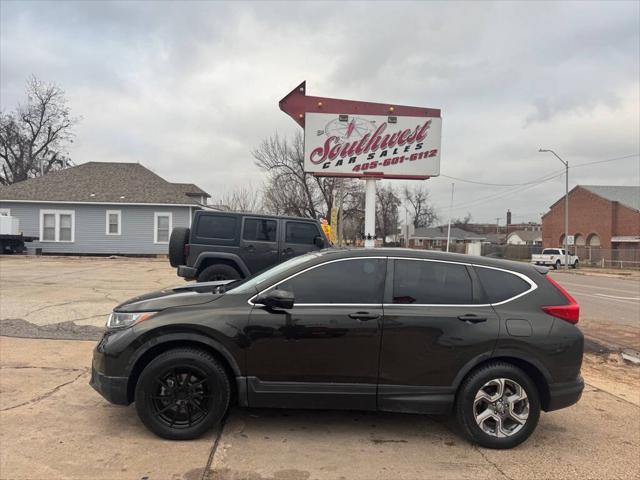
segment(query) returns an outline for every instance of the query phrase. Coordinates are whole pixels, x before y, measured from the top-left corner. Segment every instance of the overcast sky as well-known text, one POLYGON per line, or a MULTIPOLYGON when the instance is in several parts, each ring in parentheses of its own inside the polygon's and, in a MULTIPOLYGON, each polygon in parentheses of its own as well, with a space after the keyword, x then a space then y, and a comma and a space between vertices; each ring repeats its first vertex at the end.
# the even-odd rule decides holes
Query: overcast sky
MULTIPOLYGON (((14 2, 0 2, 1 108, 10 111, 23 97, 25 79, 32 74, 65 88, 73 114, 82 117, 70 155, 77 164, 89 161, 140 162, 170 181, 195 182, 214 196, 247 182, 259 187, 262 180, 250 152, 264 138, 276 132, 289 137, 300 128, 278 108, 278 101, 304 79, 308 94, 438 108, 442 109, 443 127, 441 171, 444 175, 485 183, 522 184, 561 170, 563 165, 552 155, 537 153, 538 147, 553 149, 573 165, 634 155, 628 159, 578 167, 570 172, 570 187, 580 184, 637 185, 640 181, 640 15, 639 2, 446 2, 271 3, 267 2, 14 2)), ((534 220, 565 192, 563 176, 541 184, 516 187, 480 185, 455 180, 454 218, 470 212, 475 221, 494 221, 510 208, 516 222, 534 220)), ((425 181, 441 216, 446 222, 452 179, 443 176, 425 181)))

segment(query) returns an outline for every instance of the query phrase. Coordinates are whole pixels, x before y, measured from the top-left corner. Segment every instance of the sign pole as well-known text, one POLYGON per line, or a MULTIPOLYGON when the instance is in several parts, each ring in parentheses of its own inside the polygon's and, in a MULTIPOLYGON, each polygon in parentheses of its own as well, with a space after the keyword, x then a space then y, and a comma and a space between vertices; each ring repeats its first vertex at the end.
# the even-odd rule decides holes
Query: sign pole
POLYGON ((366 178, 365 183, 365 240, 364 244, 365 248, 375 248, 375 217, 376 187, 376 180, 372 178, 366 178))

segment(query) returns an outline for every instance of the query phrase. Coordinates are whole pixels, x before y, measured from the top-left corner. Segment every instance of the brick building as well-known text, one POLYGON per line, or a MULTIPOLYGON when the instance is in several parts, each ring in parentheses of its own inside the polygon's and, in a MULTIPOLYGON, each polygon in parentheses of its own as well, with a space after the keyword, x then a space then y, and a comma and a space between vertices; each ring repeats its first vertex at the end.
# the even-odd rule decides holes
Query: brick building
MULTIPOLYGON (((569 234, 574 235, 576 247, 599 247, 603 249, 640 249, 640 186, 600 186, 578 185, 569 192, 569 234)), ((544 248, 562 246, 564 242, 564 195, 551 206, 549 211, 542 218, 542 235, 544 248)))

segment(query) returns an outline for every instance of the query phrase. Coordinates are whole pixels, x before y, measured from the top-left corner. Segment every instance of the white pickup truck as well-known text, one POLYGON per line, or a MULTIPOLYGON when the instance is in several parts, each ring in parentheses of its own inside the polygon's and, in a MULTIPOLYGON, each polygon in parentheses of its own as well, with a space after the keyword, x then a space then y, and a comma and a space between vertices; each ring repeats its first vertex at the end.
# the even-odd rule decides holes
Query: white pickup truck
MULTIPOLYGON (((533 254, 530 262, 537 265, 549 266, 555 269, 565 265, 565 253, 564 249, 558 248, 545 248, 541 254, 533 254)), ((571 268, 577 268, 579 263, 578 257, 569 253, 568 258, 568 263, 571 268)))

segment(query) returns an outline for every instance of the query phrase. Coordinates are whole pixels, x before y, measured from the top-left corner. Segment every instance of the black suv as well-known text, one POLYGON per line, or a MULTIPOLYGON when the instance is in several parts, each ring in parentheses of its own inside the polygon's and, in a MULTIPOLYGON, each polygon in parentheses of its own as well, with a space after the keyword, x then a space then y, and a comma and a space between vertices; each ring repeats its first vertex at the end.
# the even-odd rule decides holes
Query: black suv
POLYGON ((189 280, 196 279, 200 282, 245 278, 298 255, 330 246, 318 221, 307 218, 258 215, 246 213, 230 213, 206 211, 202 210, 195 213, 192 222, 192 228, 173 228, 169 244, 169 257, 171 266, 177 267, 177 274, 189 280))
POLYGON ((231 402, 247 407, 322 408, 372 410, 411 413, 455 413, 464 433, 478 444, 494 448, 510 448, 525 440, 535 429, 541 410, 550 411, 574 404, 581 396, 584 384, 580 375, 584 338, 577 327, 579 308, 571 296, 546 275, 545 267, 455 254, 399 249, 329 250, 298 256, 247 280, 198 283, 144 295, 117 306, 108 321, 106 332, 94 351, 91 385, 111 402, 126 405, 134 401, 142 422, 161 437, 186 440, 201 435, 222 419, 231 402))

